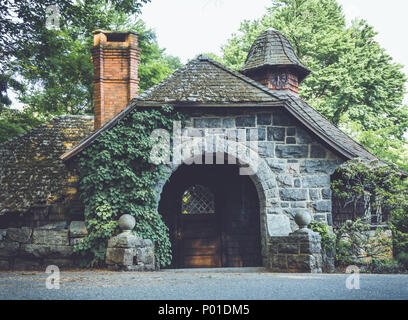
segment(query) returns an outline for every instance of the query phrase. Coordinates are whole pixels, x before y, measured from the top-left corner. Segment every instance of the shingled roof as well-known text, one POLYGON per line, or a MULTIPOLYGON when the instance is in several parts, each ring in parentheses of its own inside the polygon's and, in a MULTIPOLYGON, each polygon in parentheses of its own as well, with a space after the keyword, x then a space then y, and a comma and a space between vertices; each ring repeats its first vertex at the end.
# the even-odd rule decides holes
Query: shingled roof
POLYGON ((60 158, 61 154, 72 148, 91 133, 93 128, 93 117, 87 116, 76 116, 71 115, 57 117, 22 135, 0 144, 0 215, 9 212, 24 212, 34 205, 43 204, 47 205, 59 201, 63 201, 63 198, 70 197, 72 185, 77 183, 77 179, 60 158))
POLYGON ((279 101, 279 99, 264 90, 265 88, 249 78, 228 69, 216 62, 203 55, 199 55, 196 59, 192 60, 167 78, 135 98, 135 100, 171 103, 215 103, 219 104, 232 103, 243 103, 264 102, 279 101))
POLYGON ((230 70, 224 66, 204 56, 200 56, 191 61, 172 75, 131 101, 128 106, 103 126, 85 139, 73 149, 62 155, 61 159, 68 160, 92 143, 104 131, 112 127, 121 119, 138 106, 159 106, 165 104, 170 104, 174 106, 197 107, 226 106, 235 107, 239 106, 254 107, 260 107, 283 106, 296 118, 319 137, 345 157, 349 159, 360 157, 367 160, 376 159, 376 157, 347 135, 305 102, 296 94, 289 91, 283 91, 271 90, 266 87, 239 73, 230 70))
POLYGON ((272 29, 268 29, 260 34, 251 47, 244 65, 240 72, 246 74, 251 71, 268 66, 283 66, 292 67, 298 70, 299 74, 299 83, 310 73, 310 70, 303 65, 298 59, 290 42, 285 36, 276 30, 272 29))

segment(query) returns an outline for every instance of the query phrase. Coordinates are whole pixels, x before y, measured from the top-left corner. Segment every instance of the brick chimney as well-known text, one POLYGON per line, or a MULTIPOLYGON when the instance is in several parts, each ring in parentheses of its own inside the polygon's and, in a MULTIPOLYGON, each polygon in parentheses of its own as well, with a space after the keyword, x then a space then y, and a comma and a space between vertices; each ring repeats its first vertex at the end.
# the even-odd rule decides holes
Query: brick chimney
POLYGON ((98 129, 111 119, 122 110, 123 110, 131 99, 137 96, 139 90, 138 65, 140 61, 140 50, 137 45, 138 37, 136 33, 132 32, 121 32, 97 30, 93 32, 94 45, 91 49, 92 58, 94 69, 94 76, 93 80, 94 88, 94 130, 98 129))

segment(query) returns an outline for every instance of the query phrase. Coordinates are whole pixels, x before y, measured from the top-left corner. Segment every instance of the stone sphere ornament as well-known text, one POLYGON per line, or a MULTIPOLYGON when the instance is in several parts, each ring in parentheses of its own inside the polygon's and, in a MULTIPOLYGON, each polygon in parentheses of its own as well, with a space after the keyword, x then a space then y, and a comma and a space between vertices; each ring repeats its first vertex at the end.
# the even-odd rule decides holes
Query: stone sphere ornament
POLYGON ((294 219, 295 221, 301 230, 302 229, 307 228, 307 226, 311 223, 312 219, 311 215, 306 211, 301 211, 297 213, 294 219))
POLYGON ((134 217, 128 214, 125 214, 121 216, 118 221, 118 224, 120 228, 123 232, 129 232, 135 227, 136 221, 134 217))

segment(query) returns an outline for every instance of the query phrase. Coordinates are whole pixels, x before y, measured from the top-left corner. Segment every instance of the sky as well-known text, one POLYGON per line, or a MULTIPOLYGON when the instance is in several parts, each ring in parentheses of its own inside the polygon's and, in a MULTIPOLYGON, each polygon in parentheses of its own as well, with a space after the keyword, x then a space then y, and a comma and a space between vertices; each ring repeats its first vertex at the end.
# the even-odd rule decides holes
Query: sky
MULTIPOLYGON (((236 32, 244 19, 252 20, 261 17, 266 12, 265 7, 270 6, 272 0, 152 0, 152 2, 143 6, 141 17, 148 26, 156 31, 159 44, 162 48, 166 48, 167 53, 179 57, 184 64, 198 54, 211 52, 217 54, 221 53, 220 48, 231 37, 232 33, 236 32)), ((376 39, 394 59, 394 61, 404 65, 404 71, 408 76, 408 43, 406 35, 408 28, 407 14, 408 10, 408 0, 337 0, 343 7, 347 20, 351 21, 355 17, 364 18, 379 33, 376 39)), ((404 101, 408 104, 408 94, 404 101)))

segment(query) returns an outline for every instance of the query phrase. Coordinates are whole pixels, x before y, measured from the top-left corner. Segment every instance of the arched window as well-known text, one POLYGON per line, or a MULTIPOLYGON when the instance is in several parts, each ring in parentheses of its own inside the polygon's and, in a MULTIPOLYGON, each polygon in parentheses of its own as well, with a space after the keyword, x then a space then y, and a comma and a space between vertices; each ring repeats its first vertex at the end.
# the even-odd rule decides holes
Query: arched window
POLYGON ((215 213, 214 196, 210 189, 204 186, 200 185, 194 185, 190 187, 183 193, 181 210, 182 214, 210 214, 215 213))

